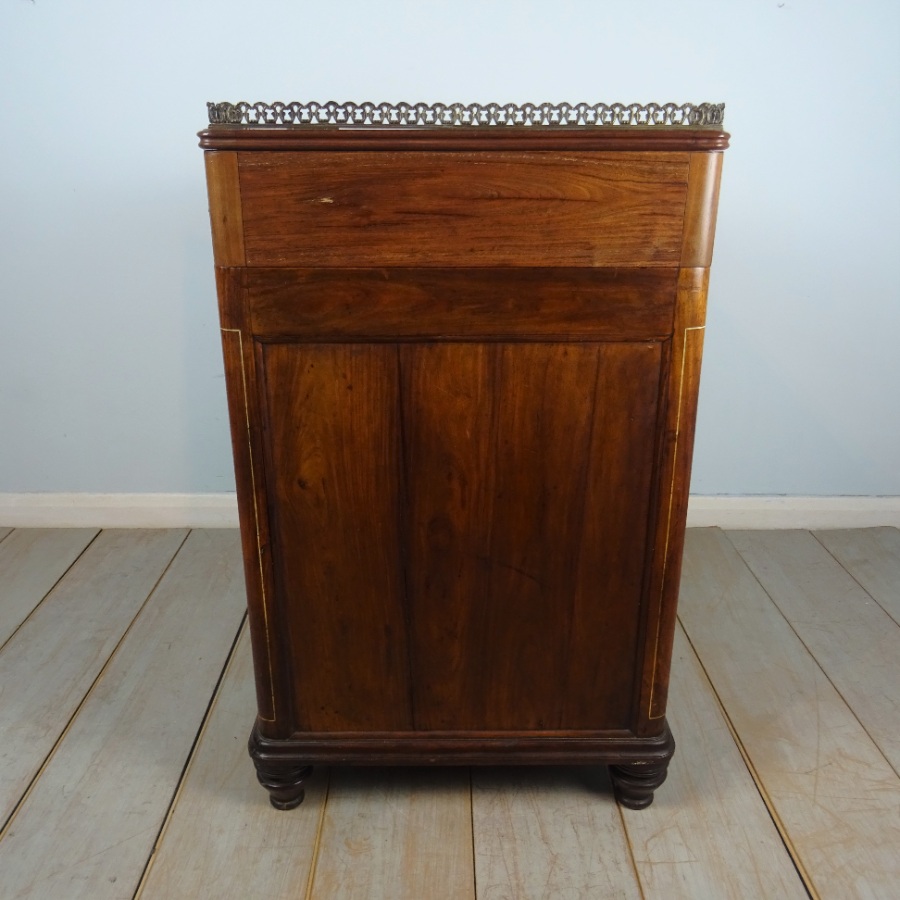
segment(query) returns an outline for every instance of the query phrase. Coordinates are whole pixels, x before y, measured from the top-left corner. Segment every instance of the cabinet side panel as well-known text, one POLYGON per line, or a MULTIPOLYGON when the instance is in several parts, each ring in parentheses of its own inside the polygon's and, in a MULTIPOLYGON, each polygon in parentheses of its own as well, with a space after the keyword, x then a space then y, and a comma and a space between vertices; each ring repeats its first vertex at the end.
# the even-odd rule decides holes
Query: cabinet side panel
POLYGON ((645 568, 648 555, 651 496, 654 484, 654 465, 658 444, 662 345, 655 343, 611 343, 603 346, 595 400, 585 503, 584 525, 578 557, 574 609, 567 656, 570 663, 561 728, 586 729, 631 726, 639 653, 639 637, 646 589, 645 568))
POLYGON ((265 499, 265 478, 260 429, 252 427, 259 415, 256 405, 256 375, 252 336, 248 333, 242 284, 242 270, 232 268, 216 270, 226 383, 248 603, 248 613, 256 678, 259 723, 265 733, 275 737, 286 724, 286 701, 274 625, 274 593, 265 499))
POLYGON ((295 152, 241 152, 240 170, 247 263, 252 266, 528 266, 677 265, 680 259, 690 154, 684 153, 543 153, 486 151, 481 153, 295 152))
POLYGON ((675 322, 668 375, 663 450, 659 470, 660 495, 648 600, 649 609, 641 702, 639 706, 640 730, 647 734, 659 730, 665 713, 671 656, 676 621, 677 603, 686 520, 705 321, 708 269, 697 268, 680 270, 675 322))
POLYGON ((399 536, 399 402, 397 349, 394 345, 276 344, 264 346, 265 393, 276 573, 294 676, 296 728, 317 731, 408 729, 412 727, 404 584, 399 536))
POLYGON ((237 152, 227 151, 207 151, 204 155, 205 162, 214 257, 217 266, 242 266, 245 262, 245 253, 237 152))
POLYGON ((723 154, 719 152, 711 153, 698 152, 691 155, 683 237, 681 266, 686 267, 710 267, 712 258, 723 154))

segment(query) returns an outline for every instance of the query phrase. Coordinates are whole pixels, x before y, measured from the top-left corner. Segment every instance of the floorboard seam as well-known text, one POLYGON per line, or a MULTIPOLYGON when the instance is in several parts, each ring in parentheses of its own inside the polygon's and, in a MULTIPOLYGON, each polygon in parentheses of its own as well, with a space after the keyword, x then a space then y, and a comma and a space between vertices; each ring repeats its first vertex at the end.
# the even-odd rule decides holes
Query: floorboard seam
POLYGON ((640 894, 641 900, 646 900, 644 888, 636 860, 631 838, 621 804, 615 800, 622 829, 625 839, 633 871, 635 875, 635 880, 640 894))
POLYGON ((311 900, 313 894, 314 882, 321 845, 321 839, 324 825, 324 821, 327 805, 329 799, 332 768, 327 769, 325 789, 323 800, 320 810, 310 867, 306 888, 304 896, 304 900, 311 900))
POLYGON ((206 732, 214 710, 219 701, 222 685, 233 663, 236 650, 247 621, 247 611, 243 612, 234 638, 230 646, 223 665, 212 691, 206 708, 201 718, 201 722, 187 755, 177 781, 169 804, 139 879, 132 900, 137 900, 141 895, 160 846, 173 816, 201 741, 206 732))
POLYGON ((472 855, 472 863, 473 867, 472 871, 473 885, 473 900, 477 900, 478 896, 477 881, 477 864, 476 843, 474 813, 474 783, 473 767, 469 766, 469 792, 471 833, 472 855))
POLYGON ((860 719, 852 705, 834 682, 815 654, 806 643, 776 601, 762 583, 750 564, 743 556, 729 537, 728 542, 738 555, 746 568, 774 607, 813 661, 828 683, 839 697, 888 766, 899 779, 900 772, 871 734, 865 724, 860 719))
MULTIPOLYGON (((38 770, 0 828, 0 841, 4 837, 21 809, 67 735, 84 706, 105 674, 125 640, 156 592, 161 582, 169 571, 182 548, 190 532, 186 532, 184 538, 177 548, 148 592, 147 596, 136 612, 107 657, 99 671, 86 690, 66 724, 48 752, 38 770)), ((103 532, 99 532, 95 539, 103 532)))
POLYGON ((847 574, 859 587, 894 623, 900 627, 900 622, 894 617, 890 611, 882 605, 879 601, 856 577, 831 551, 820 539, 816 531, 810 531, 811 535, 823 549, 847 574))
POLYGON ((797 850, 790 839, 787 829, 780 817, 759 773, 756 768, 723 702, 701 657, 680 617, 678 622, 697 661, 735 744, 773 823, 787 853, 808 896, 813 900, 820 900, 820 896, 816 890, 809 872, 804 865, 797 850))
MULTIPOLYGON (((102 532, 99 528, 94 535, 77 555, 32 608, 22 621, 18 624, 13 632, 0 645, 0 653, 3 650, 42 605, 81 558, 97 539, 102 532)), ((15 529, 6 536, 8 537, 13 534, 15 529)))

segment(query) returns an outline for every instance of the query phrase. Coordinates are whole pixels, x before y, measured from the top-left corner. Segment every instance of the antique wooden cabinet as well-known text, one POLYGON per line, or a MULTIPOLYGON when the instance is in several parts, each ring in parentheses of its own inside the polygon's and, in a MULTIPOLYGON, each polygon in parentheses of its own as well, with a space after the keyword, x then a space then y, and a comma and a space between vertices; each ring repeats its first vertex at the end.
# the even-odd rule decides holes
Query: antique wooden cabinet
POLYGON ((210 104, 210 127, 200 134, 205 156, 258 697, 258 715, 249 744, 260 780, 279 809, 298 805, 312 764, 609 763, 616 796, 630 808, 649 805, 674 749, 665 711, 685 521, 706 299, 722 153, 722 106, 406 106, 335 104, 210 104))

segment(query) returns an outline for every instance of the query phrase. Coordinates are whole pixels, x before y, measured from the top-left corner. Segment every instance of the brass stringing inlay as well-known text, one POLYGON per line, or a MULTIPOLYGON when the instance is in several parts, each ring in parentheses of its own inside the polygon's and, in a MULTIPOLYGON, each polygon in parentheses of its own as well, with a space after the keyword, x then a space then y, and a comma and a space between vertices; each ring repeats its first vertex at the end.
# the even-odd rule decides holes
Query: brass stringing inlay
POLYGON ((239 329, 221 327, 221 333, 237 335, 240 358, 244 413, 247 436, 249 465, 253 503, 254 522, 259 570, 259 587, 262 604, 269 682, 269 696, 273 717, 269 718, 259 714, 260 719, 267 722, 276 722, 275 711, 274 678, 272 666, 268 605, 265 588, 265 577, 259 521, 260 517, 257 500, 257 489, 253 459, 249 405, 244 355, 243 334, 239 329))
POLYGON ((677 461, 679 440, 681 433, 682 403, 684 395, 685 373, 688 340, 689 334, 700 335, 705 331, 705 325, 689 326, 684 329, 682 345, 675 430, 675 437, 672 452, 672 479, 669 492, 662 572, 660 583, 660 596, 651 670, 650 694, 648 704, 647 715, 650 720, 662 718, 664 713, 654 715, 653 710, 657 676, 658 655, 662 621, 662 597, 665 590, 666 574, 669 558, 669 544, 671 536, 675 486, 677 479, 677 461))

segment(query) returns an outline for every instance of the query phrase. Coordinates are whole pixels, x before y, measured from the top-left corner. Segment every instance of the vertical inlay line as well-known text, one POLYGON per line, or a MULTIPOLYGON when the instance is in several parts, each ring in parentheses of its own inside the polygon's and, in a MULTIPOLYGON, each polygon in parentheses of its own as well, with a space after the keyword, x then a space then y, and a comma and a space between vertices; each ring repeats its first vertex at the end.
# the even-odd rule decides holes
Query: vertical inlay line
POLYGON ((683 334, 682 356, 679 376, 678 401, 676 413, 675 434, 672 455, 672 478, 669 492, 660 589, 658 605, 658 612, 654 642, 652 673, 648 706, 648 718, 653 720, 663 718, 665 714, 653 715, 654 696, 656 687, 658 654, 661 631, 663 598, 666 587, 666 576, 669 558, 669 550, 675 489, 677 480, 677 466, 679 439, 680 438, 684 388, 684 379, 687 355, 688 332, 704 331, 705 325, 685 327, 683 334))
POLYGON ((272 714, 272 718, 259 715, 261 721, 276 722, 276 710, 268 609, 268 602, 266 593, 258 508, 257 489, 253 456, 248 393, 242 332, 238 329, 222 327, 221 332, 235 334, 238 338, 246 431, 253 507, 260 589, 262 603, 269 685, 269 692, 272 714))

